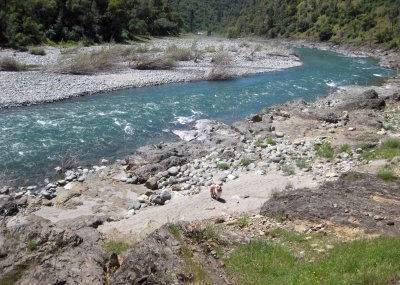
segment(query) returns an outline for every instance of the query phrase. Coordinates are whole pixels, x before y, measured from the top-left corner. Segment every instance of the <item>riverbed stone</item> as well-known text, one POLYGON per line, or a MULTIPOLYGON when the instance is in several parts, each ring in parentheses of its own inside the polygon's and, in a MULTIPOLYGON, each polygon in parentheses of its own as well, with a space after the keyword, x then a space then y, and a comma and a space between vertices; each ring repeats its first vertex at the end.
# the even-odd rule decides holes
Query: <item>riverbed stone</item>
POLYGON ((67 190, 63 189, 57 192, 57 196, 53 199, 53 203, 55 207, 61 208, 64 207, 66 202, 74 197, 79 197, 81 194, 78 192, 74 192, 67 190))
POLYGON ((179 167, 174 166, 174 167, 169 168, 168 171, 169 175, 174 176, 178 175, 179 171, 180 171, 179 167))
POLYGON ((139 210, 141 207, 141 202, 138 200, 134 200, 131 205, 130 209, 139 210))
POLYGON ((158 188, 158 183, 157 178, 153 177, 151 177, 146 181, 145 185, 148 189, 153 190, 157 190, 158 188))

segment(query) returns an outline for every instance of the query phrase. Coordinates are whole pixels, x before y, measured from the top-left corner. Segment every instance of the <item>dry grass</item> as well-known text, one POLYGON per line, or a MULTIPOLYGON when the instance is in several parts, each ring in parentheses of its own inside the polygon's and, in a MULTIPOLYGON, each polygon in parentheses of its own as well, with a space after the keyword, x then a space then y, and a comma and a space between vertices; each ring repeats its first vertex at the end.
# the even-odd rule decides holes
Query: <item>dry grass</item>
POLYGON ((32 47, 30 48, 29 49, 29 53, 33 55, 45 56, 46 54, 46 52, 44 48, 42 47, 32 47))
POLYGON ((105 48, 99 51, 85 52, 81 52, 72 57, 63 57, 58 63, 55 69, 57 72, 71 74, 79 75, 88 74, 93 74, 99 72, 107 71, 115 69, 118 67, 119 55, 112 49, 105 48))
POLYGON ((172 69, 175 65, 175 63, 173 59, 168 57, 157 57, 146 55, 144 55, 137 59, 136 63, 133 67, 136 69, 141 70, 168 70, 172 69))
POLYGON ((208 81, 209 80, 211 81, 226 80, 231 79, 233 76, 229 69, 232 63, 232 59, 229 53, 224 51, 220 51, 216 53, 215 53, 211 60, 213 66, 206 77, 208 81))
POLYGON ((166 50, 166 56, 174 60, 179 61, 188 61, 194 59, 194 54, 191 49, 187 48, 180 48, 175 45, 176 44, 171 44, 173 45, 169 45, 166 50))
POLYGON ((19 63, 17 60, 11 57, 7 57, 0 59, 0 71, 26 71, 28 68, 28 66, 24 64, 19 63))

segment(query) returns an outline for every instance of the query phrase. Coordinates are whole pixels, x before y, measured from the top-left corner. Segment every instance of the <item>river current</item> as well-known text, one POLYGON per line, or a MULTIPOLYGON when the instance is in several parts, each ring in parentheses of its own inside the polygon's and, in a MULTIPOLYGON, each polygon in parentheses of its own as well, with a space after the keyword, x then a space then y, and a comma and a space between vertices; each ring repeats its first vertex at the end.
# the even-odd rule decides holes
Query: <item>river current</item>
POLYGON ((242 119, 266 106, 282 103, 297 98, 309 101, 333 91, 341 86, 352 84, 367 85, 392 75, 393 71, 379 67, 376 60, 367 58, 352 58, 325 51, 302 48, 296 50, 303 62, 302 66, 275 72, 266 73, 219 82, 200 82, 172 84, 153 87, 126 90, 77 98, 55 103, 0 111, 0 175, 14 179, 19 185, 39 183, 46 177, 54 175, 54 168, 67 157, 77 157, 81 166, 99 164, 103 158, 111 162, 133 152, 138 147, 146 144, 175 139, 171 131, 177 129, 188 128, 193 121, 205 118, 219 120, 229 123, 242 119))

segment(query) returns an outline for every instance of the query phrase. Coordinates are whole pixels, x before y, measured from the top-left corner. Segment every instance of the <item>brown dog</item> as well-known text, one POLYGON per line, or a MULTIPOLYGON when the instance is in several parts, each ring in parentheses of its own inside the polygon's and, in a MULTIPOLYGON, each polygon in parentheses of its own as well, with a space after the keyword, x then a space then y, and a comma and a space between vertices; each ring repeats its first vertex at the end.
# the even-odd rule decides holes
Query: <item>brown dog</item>
POLYGON ((218 200, 221 196, 222 192, 222 187, 219 185, 212 185, 210 188, 211 198, 218 200))

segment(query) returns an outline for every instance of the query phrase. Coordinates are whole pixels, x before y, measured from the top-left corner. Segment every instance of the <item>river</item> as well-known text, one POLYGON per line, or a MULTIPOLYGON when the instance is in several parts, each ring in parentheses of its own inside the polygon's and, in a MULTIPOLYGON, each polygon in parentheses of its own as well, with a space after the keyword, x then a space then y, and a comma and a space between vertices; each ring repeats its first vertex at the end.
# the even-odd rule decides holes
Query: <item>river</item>
POLYGON ((331 52, 305 48, 295 50, 303 62, 302 66, 281 71, 266 73, 219 82, 199 82, 172 84, 153 87, 126 90, 77 98, 55 103, 0 111, 0 176, 7 177, 21 185, 40 183, 46 177, 52 177, 55 173, 54 168, 70 157, 77 158, 80 165, 84 166, 99 164, 102 159, 108 159, 110 163, 131 153, 138 147, 146 144, 175 139, 172 130, 190 127, 191 122, 204 118, 219 120, 229 123, 242 119, 266 106, 282 103, 297 98, 302 98, 309 101, 349 84, 369 85, 395 73, 393 71, 381 68, 374 59, 345 57, 331 52))

